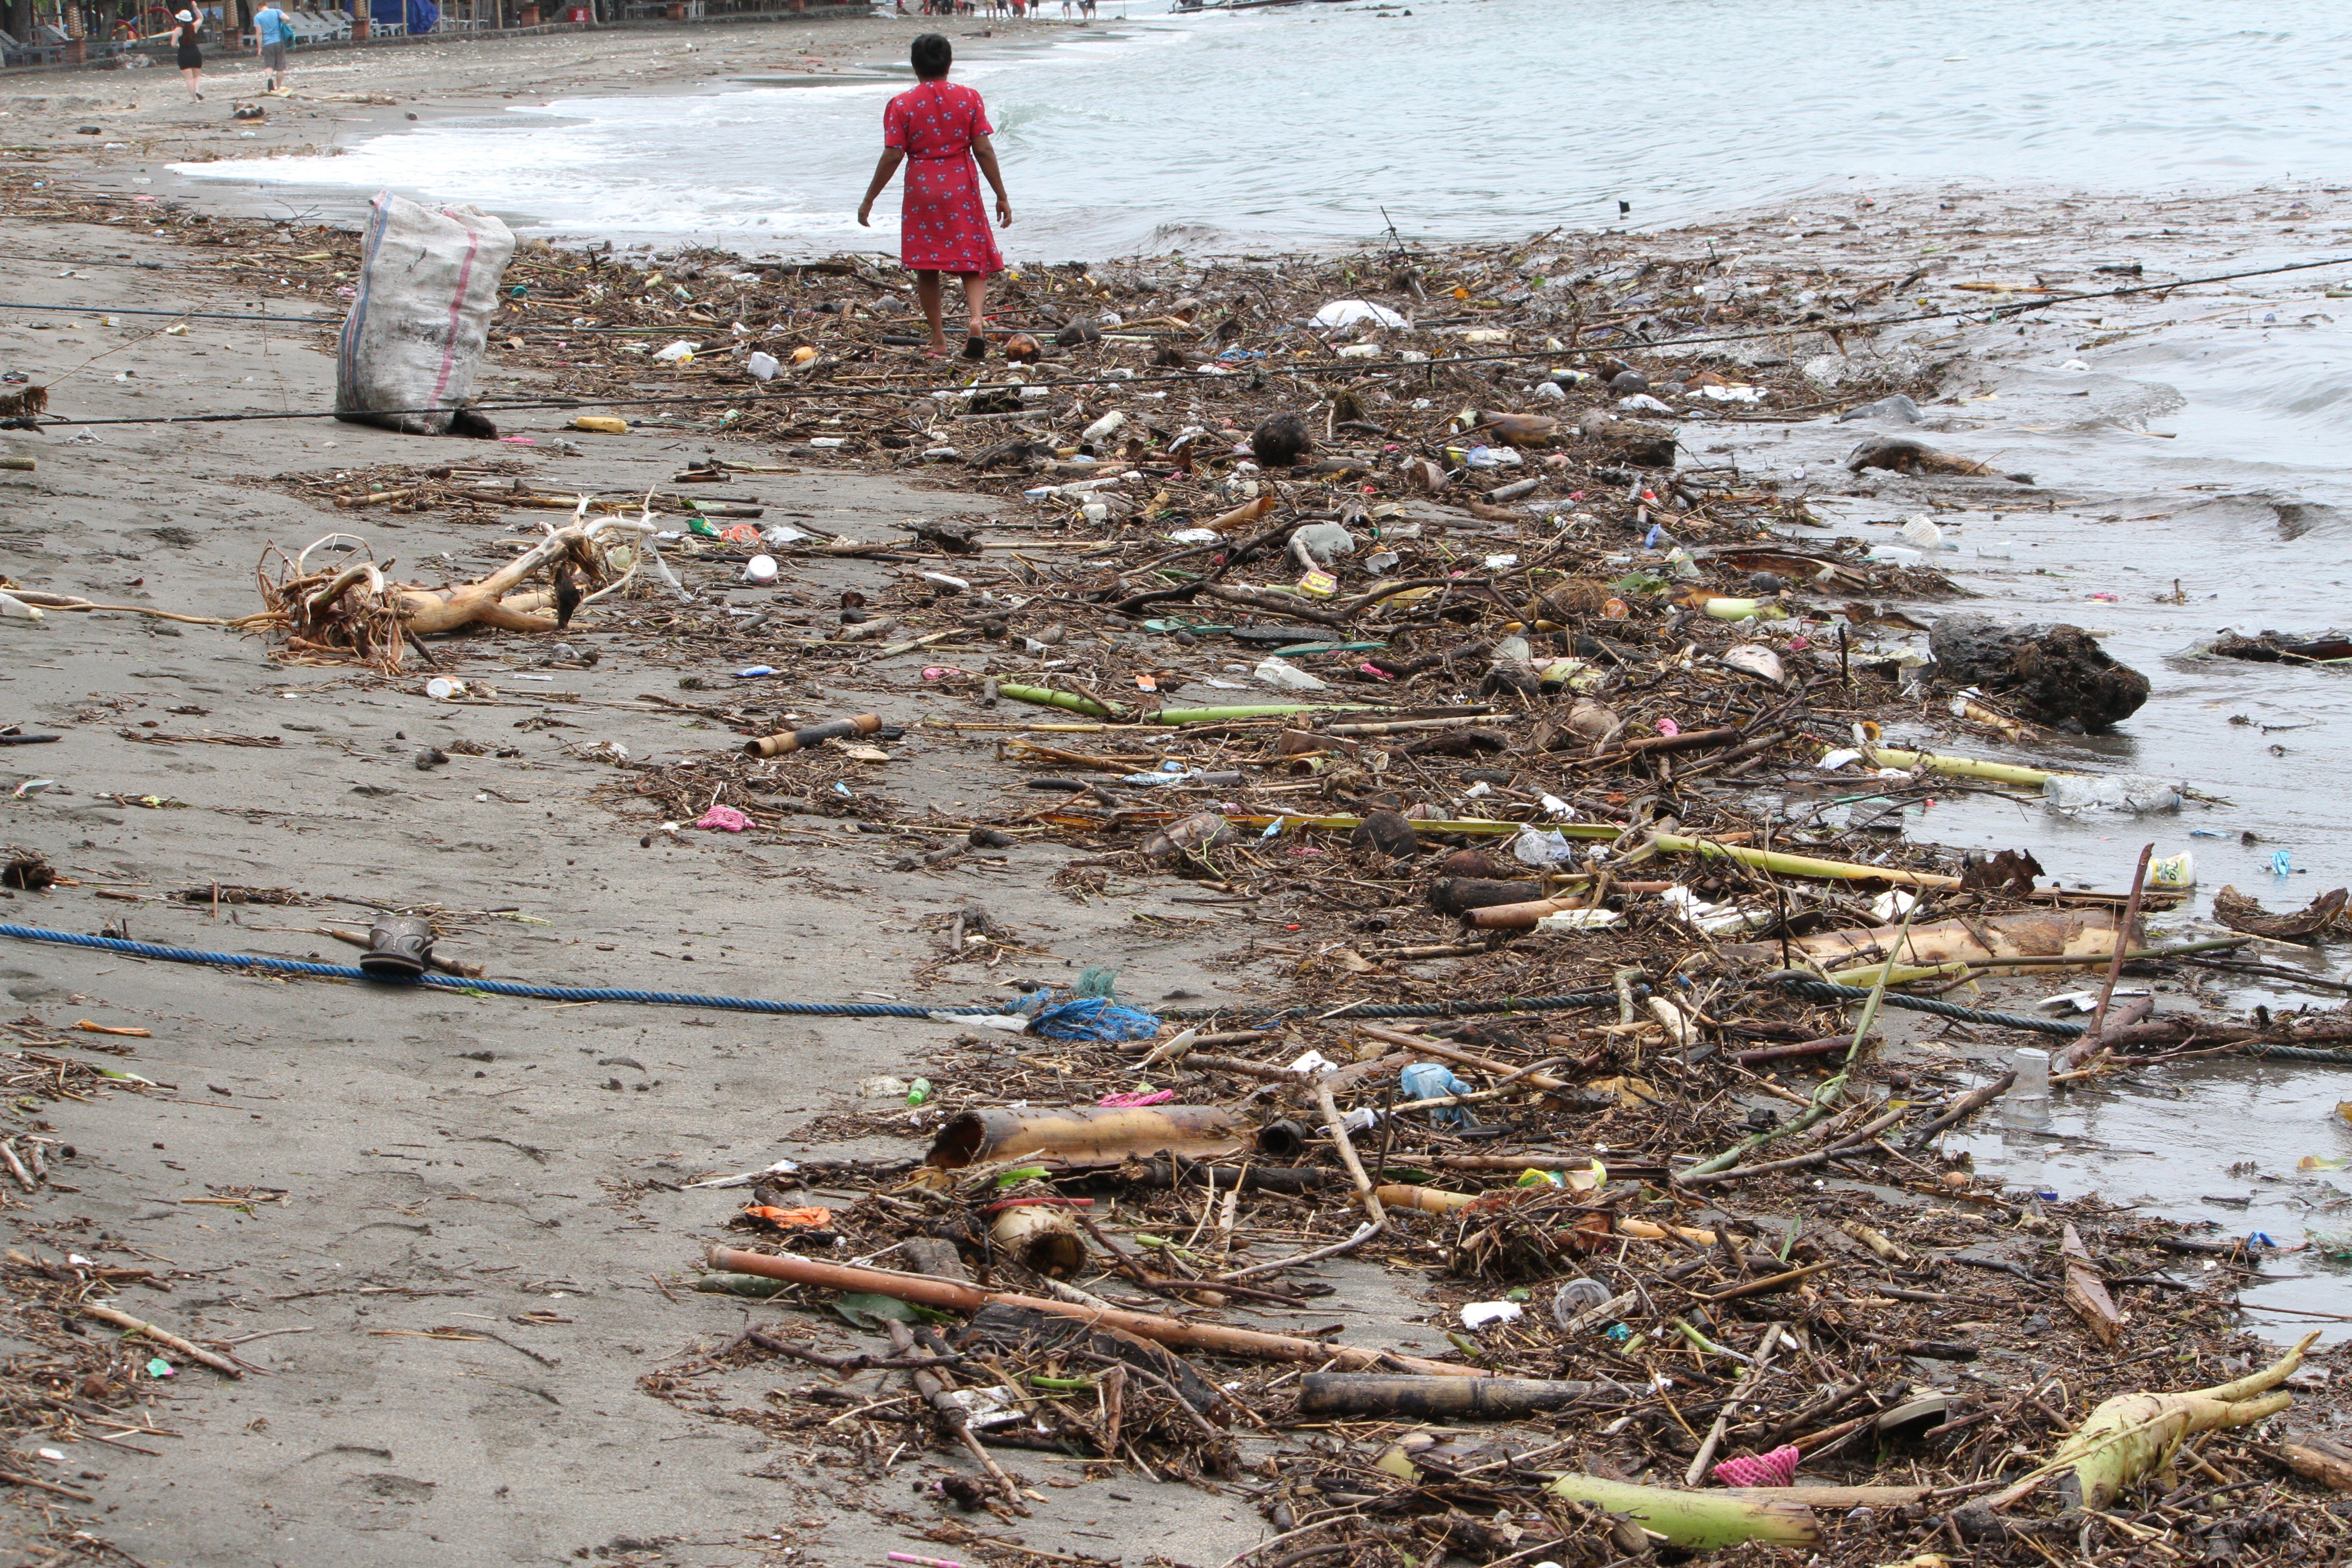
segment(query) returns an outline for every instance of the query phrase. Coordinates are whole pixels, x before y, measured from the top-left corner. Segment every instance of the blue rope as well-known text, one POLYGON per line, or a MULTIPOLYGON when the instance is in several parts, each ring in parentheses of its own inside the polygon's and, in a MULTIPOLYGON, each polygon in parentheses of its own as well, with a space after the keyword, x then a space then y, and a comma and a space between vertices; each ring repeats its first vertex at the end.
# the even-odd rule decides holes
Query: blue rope
MULTIPOLYGON (((383 979, 352 966, 176 947, 11 924, 0 924, 0 936, 99 951, 155 960, 332 980, 361 981, 393 988, 414 986, 455 992, 563 1002, 612 1002, 711 1008, 780 1016, 927 1019, 935 1013, 996 1014, 1004 1009, 994 1000, 959 1006, 874 1002, 791 1002, 620 988, 561 987, 426 973, 411 979, 383 979)), ((1361 1019, 1433 1016, 1518 1011, 1544 1011, 1614 1005, 1615 992, 1573 995, 1438 1004, 1402 1004, 1346 1007, 1334 1016, 1361 1019)), ((1158 1016, 1176 1019, 1265 1011, 1242 1005, 1223 1007, 1171 1010, 1158 1016)), ((1316 1009, 1290 1008, 1273 1015, 1276 1017, 1305 1016, 1316 1009)))
POLYGON ((774 1015, 860 1017, 928 1018, 934 1011, 996 1012, 999 1005, 992 1002, 961 1008, 873 1002, 836 1003, 786 1002, 621 988, 560 987, 425 973, 412 980, 383 980, 357 967, 183 948, 16 925, 0 925, 0 936, 90 949, 150 959, 327 979, 364 981, 392 987, 410 986, 530 999, 574 1002, 624 1002, 668 1005, 698 1006, 774 1015))

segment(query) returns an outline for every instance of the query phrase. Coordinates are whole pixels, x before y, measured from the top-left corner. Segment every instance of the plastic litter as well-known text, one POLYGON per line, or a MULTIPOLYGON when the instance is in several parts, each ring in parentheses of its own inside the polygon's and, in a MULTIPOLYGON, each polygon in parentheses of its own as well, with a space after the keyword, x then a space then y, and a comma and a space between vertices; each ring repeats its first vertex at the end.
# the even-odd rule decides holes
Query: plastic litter
POLYGON ((1541 867, 1559 864, 1572 860, 1575 851, 1570 840, 1557 830, 1539 830, 1531 826, 1523 826, 1511 843, 1512 856, 1523 864, 1533 867, 1541 867))
POLYGON ((1761 1456, 1742 1456, 1716 1464, 1711 1473, 1723 1485, 1734 1487, 1790 1487, 1792 1483, 1802 1453, 1794 1444, 1787 1444, 1761 1456))
POLYGON ((513 254, 515 239, 504 221, 469 206, 426 207, 386 191, 374 196, 362 246, 358 289, 338 343, 336 408, 339 418, 419 434, 444 435, 459 420, 483 353, 504 270, 513 254), (427 413, 377 413, 424 408, 427 413))
POLYGON ((2185 851, 2176 855, 2152 860, 2148 869, 2147 885, 2152 888, 2178 890, 2194 887, 2196 880, 2193 853, 2185 851))
POLYGON ((1383 328, 1397 329, 1408 325, 1406 319, 1392 310, 1376 303, 1359 300, 1340 300, 1327 303, 1318 310, 1312 320, 1312 325, 1327 330, 1342 329, 1370 321, 1383 328))
POLYGON ((1603 1305, 1612 1298, 1612 1292, 1601 1282, 1587 1278, 1576 1278, 1560 1283, 1554 1296, 1552 1312, 1555 1322, 1564 1329, 1582 1313, 1603 1305))
POLYGON ((754 825, 750 817, 736 808, 721 805, 714 805, 692 825, 698 829, 716 830, 738 834, 744 832, 754 825))
POLYGON ((781 362, 763 351, 755 351, 747 356, 745 368, 755 379, 764 382, 771 380, 778 374, 782 367, 781 362))
POLYGON ((1255 678, 1265 684, 1285 689, 1297 690, 1320 690, 1328 689, 1328 682, 1279 658, 1269 657, 1259 663, 1253 671, 1255 678))
POLYGON ((2056 774, 2044 781, 2043 795, 2052 808, 2065 813, 2110 810, 2138 814, 2176 811, 2182 805, 2181 786, 2158 778, 2135 774, 2101 776, 2056 774))
POLYGON ((1515 1322, 1523 1316, 1523 1310, 1518 1303, 1507 1300, 1465 1303, 1460 1310, 1461 1320, 1465 1329, 1475 1331, 1488 1326, 1515 1322))
MULTIPOLYGON (((1401 1084, 1405 1099, 1399 1109, 1410 1109, 1409 1102, 1472 1093, 1475 1088, 1460 1079, 1444 1063, 1419 1062, 1408 1065, 1401 1073, 1401 1084)), ((1465 1106, 1438 1107, 1429 1113, 1438 1125, 1457 1127, 1469 1124, 1472 1119, 1465 1106)))
POLYGON ((701 344, 683 340, 677 340, 655 352, 651 356, 654 362, 682 364, 691 363, 694 354, 700 348, 701 344))
POLYGON ((1538 918, 1534 930, 1540 934, 1559 934, 1610 928, 1622 922, 1623 916, 1618 912, 1602 908, 1555 911, 1538 918))

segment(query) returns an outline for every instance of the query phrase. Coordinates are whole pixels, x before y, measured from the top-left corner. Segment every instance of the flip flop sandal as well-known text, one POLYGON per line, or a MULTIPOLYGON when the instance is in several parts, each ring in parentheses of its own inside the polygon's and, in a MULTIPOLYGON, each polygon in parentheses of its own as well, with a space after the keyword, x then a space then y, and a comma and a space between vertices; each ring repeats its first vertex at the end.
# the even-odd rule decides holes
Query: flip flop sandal
POLYGON ((987 351, 987 343, 985 339, 978 335, 971 335, 968 339, 961 354, 962 358, 971 361, 984 361, 987 351))

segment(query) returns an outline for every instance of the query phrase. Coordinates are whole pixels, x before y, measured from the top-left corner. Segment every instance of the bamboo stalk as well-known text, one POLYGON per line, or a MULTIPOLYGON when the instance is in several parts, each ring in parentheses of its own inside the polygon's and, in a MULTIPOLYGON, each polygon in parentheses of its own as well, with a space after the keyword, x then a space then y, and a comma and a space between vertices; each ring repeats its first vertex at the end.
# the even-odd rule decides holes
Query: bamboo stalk
POLYGON ((1959 757, 1878 747, 1870 749, 1865 757, 1901 768, 1916 768, 1924 763, 1930 772, 2039 789, 2053 777, 2073 777, 2081 775, 1959 757))

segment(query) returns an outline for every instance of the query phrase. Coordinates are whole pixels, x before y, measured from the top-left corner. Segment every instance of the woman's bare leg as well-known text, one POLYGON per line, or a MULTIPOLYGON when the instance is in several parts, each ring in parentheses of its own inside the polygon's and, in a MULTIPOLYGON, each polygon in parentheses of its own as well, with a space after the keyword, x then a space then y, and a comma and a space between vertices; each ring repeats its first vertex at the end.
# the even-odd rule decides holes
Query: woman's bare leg
POLYGON ((940 271, 934 270, 918 270, 915 275, 917 298, 930 328, 932 352, 941 353, 947 353, 948 345, 943 330, 943 306, 940 271))
POLYGON ((191 95, 192 101, 201 100, 202 95, 200 89, 200 70, 196 68, 187 68, 181 73, 191 95))
POLYGON ((965 274, 961 278, 967 309, 969 336, 979 337, 983 336, 985 299, 987 288, 987 276, 982 273, 965 274))

